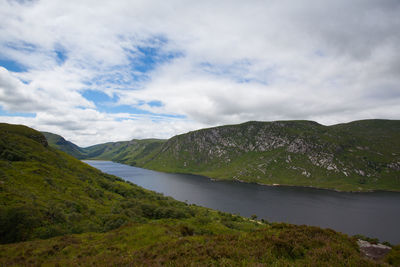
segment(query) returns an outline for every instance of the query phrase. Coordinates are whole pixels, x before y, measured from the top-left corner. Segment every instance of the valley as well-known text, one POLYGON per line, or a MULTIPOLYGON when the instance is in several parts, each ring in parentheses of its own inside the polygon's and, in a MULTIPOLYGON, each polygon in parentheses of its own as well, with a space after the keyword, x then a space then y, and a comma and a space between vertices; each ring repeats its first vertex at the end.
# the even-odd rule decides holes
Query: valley
MULTIPOLYGON (((312 121, 249 122, 236 125, 230 125, 198 130, 173 137, 167 140, 157 140, 151 139, 101 144, 85 148, 79 148, 71 143, 58 148, 73 155, 70 151, 80 151, 77 158, 110 160, 126 164, 164 172, 196 174, 222 180, 232 180, 269 185, 286 185, 333 189, 340 191, 370 191, 377 190, 400 191, 400 121, 390 120, 366 120, 329 126, 324 126, 312 121)), ((56 147, 68 141, 59 136, 57 141, 49 142, 56 147)))
POLYGON ((166 264, 172 265, 209 264, 224 266, 239 265, 295 265, 299 266, 318 265, 332 265, 377 266, 398 263, 398 247, 394 247, 380 263, 363 257, 357 244, 357 238, 326 229, 315 227, 258 221, 181 202, 142 188, 111 175, 105 174, 52 147, 41 133, 24 126, 2 123, 0 127, 0 246, 0 265, 10 266, 19 265, 89 265, 93 266, 116 265, 133 265, 142 266, 166 264))

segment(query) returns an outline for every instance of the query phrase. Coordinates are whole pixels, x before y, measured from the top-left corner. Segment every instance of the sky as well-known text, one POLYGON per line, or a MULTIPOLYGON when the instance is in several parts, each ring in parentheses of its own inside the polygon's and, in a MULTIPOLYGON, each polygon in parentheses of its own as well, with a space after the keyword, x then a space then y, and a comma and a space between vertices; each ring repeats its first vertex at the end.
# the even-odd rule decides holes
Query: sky
POLYGON ((400 119, 400 0, 262 0, 198 1, 106 0, 37 0, 0 0, 0 122, 23 124, 39 130, 56 133, 83 147, 103 142, 147 138, 166 138, 192 130, 219 125, 240 123, 251 120, 267 121, 282 120, 313 120, 326 125, 373 118, 400 119))

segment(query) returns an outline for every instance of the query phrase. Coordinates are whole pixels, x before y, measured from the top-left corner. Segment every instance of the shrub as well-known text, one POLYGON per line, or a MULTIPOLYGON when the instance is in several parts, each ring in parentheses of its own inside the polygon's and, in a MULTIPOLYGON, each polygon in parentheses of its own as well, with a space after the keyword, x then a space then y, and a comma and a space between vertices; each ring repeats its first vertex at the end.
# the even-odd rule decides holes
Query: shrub
POLYGON ((180 225, 179 228, 179 230, 182 236, 192 236, 194 233, 194 229, 186 225, 180 225))
POLYGON ((122 215, 111 215, 113 216, 109 216, 105 219, 104 224, 103 231, 109 231, 120 227, 129 221, 129 220, 126 216, 122 215))
POLYGON ((40 211, 33 206, 27 205, 26 206, 0 207, 0 243, 10 243, 28 240, 32 235, 34 228, 40 225, 42 215, 40 211))

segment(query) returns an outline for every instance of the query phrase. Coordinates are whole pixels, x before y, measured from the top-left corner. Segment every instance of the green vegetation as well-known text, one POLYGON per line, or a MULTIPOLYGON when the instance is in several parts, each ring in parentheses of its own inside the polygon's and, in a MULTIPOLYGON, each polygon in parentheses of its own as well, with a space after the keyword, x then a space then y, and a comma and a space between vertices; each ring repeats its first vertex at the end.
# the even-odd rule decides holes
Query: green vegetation
POLYGON ((154 152, 159 150, 159 149, 166 140, 153 139, 134 140, 129 141, 113 142, 91 146, 83 149, 86 154, 85 159, 112 160, 118 162, 122 162, 129 165, 142 165, 154 156, 154 152))
POLYGON ((18 242, 38 238, 47 238, 58 235, 87 232, 102 232, 114 229, 129 222, 146 222, 153 219, 166 218, 185 218, 194 216, 194 210, 185 204, 149 191, 124 181, 120 178, 105 174, 62 152, 48 146, 45 138, 40 133, 26 127, 4 124, 0 124, 0 243, 18 242))
POLYGON ((391 265, 396 266, 400 266, 400 243, 399 245, 392 247, 392 249, 385 257, 385 262, 386 262, 391 265))
MULTIPOLYGON (((24 126, 0 124, 0 243, 0 266, 31 265, 61 266, 80 265, 136 265, 140 266, 159 265, 206 265, 229 266, 235 265, 314 266, 380 266, 381 264, 361 257, 355 238, 327 229, 312 227, 262 222, 183 203, 144 189, 113 176, 105 174, 56 149, 50 147, 42 134, 24 126)), ((398 259, 398 251, 394 251, 386 261, 396 263, 398 259)))
POLYGON ((166 141, 160 140, 134 140, 127 142, 107 143, 83 149, 86 154, 85 158, 104 159, 165 172, 198 174, 217 179, 234 180, 264 184, 273 184, 327 188, 345 191, 360 191, 383 190, 400 191, 400 121, 382 120, 364 120, 330 126, 324 126, 315 122, 305 121, 249 122, 237 125, 231 125, 199 130, 176 136, 166 141))
POLYGON ((86 159, 109 160, 124 163, 130 165, 143 165, 154 156, 154 152, 159 150, 159 149, 166 140, 156 139, 148 139, 114 142, 110 142, 91 146, 84 148, 79 147, 71 142, 67 141, 61 136, 46 132, 42 132, 46 138, 50 146, 61 150, 78 159, 86 159))
POLYGON ((74 157, 80 159, 86 158, 87 156, 85 150, 74 144, 73 143, 66 140, 61 136, 52 133, 46 132, 42 132, 42 133, 46 138, 48 142, 49 145, 55 148, 65 152, 74 157))
MULTIPOLYGON (((331 230, 324 230, 314 227, 298 226, 282 224, 275 224, 266 226, 261 229, 249 231, 236 231, 227 229, 222 233, 215 234, 190 232, 190 221, 182 224, 176 221, 169 220, 158 223, 140 224, 130 224, 113 231, 102 234, 91 233, 53 238, 49 240, 34 241, 0 246, 0 265, 23 265, 27 263, 34 265, 48 265, 53 266, 58 264, 62 266, 82 265, 87 266, 157 266, 161 265, 178 266, 256 266, 383 266, 360 256, 357 246, 353 240, 331 230)), ((214 225, 205 225, 202 229, 214 229, 214 225)))
POLYGON ((238 125, 232 125, 200 130, 173 137, 164 144, 160 152, 152 160, 140 166, 147 168, 168 172, 200 174, 217 179, 235 180, 265 184, 274 184, 328 188, 345 191, 389 190, 400 191, 400 122, 384 120, 367 120, 331 126, 324 126, 310 121, 256 122, 250 122, 238 125))

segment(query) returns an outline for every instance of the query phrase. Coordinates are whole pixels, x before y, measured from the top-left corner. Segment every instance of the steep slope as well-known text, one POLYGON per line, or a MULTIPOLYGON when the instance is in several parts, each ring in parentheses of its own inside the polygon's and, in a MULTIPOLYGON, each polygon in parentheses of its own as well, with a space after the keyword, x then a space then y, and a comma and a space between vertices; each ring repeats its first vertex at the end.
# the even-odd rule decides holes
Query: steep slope
MULTIPOLYGON (((65 265, 103 266, 126 265, 133 266, 166 265, 186 265, 190 264, 228 266, 263 265, 332 266, 342 265, 359 266, 378 266, 381 265, 362 257, 355 239, 328 229, 253 221, 245 218, 179 202, 123 181, 116 177, 101 172, 60 151, 50 147, 42 134, 25 126, 4 124, 0 124, 0 243, 6 243, 37 239, 32 241, 0 245, 0 266, 27 265, 65 265), (47 238, 57 236, 50 239, 42 240, 36 238, 47 238)), ((391 261, 396 262, 399 253, 390 256, 391 261)))
POLYGON ((193 216, 194 211, 185 204, 156 194, 124 181, 117 177, 105 174, 60 151, 50 147, 42 134, 25 126, 4 124, 0 124, 0 243, 6 243, 27 240, 34 238, 44 238, 69 233, 78 233, 90 231, 100 232, 110 230, 129 222, 145 222, 152 219, 165 218, 183 218, 193 216))
POLYGON ((161 146, 167 140, 157 139, 148 139, 138 140, 134 139, 130 141, 110 142, 91 146, 83 148, 69 141, 65 140, 62 136, 47 132, 41 132, 46 138, 50 146, 60 150, 78 159, 87 159, 110 160, 131 165, 144 165, 153 155, 153 154, 159 150, 161 146))
POLYGON ((83 148, 81 148, 73 143, 64 139, 62 136, 55 134, 47 132, 42 132, 42 133, 46 138, 50 146, 65 152, 74 157, 80 159, 82 159, 86 157, 86 153, 83 148))
POLYGON ((154 139, 150 139, 136 140, 134 139, 130 141, 113 142, 91 146, 83 149, 86 154, 85 159, 95 159, 110 160, 131 165, 142 165, 157 151, 166 140, 154 139))
POLYGON ((149 162, 138 165, 146 168, 169 172, 200 174, 219 179, 229 179, 266 184, 278 184, 308 186, 360 191, 378 189, 400 191, 400 121, 380 120, 365 120, 331 126, 324 126, 315 122, 305 121, 249 122, 243 124, 223 126, 191 132, 171 138, 162 146, 160 151, 149 162))

